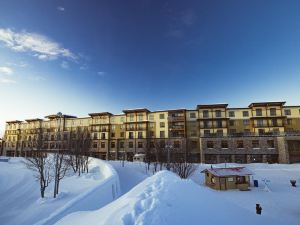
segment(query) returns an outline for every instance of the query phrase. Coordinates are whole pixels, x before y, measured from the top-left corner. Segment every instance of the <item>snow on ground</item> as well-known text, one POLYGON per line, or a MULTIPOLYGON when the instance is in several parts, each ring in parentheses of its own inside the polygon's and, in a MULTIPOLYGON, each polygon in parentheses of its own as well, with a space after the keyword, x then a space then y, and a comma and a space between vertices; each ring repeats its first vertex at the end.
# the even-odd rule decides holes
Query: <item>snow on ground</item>
MULTIPOLYGON (((34 224, 44 220, 43 224, 47 223, 45 219, 55 216, 59 219, 63 216, 65 206, 72 207, 79 197, 94 190, 97 185, 107 178, 106 174, 99 171, 99 160, 93 159, 90 166, 90 172, 87 174, 83 174, 79 177, 76 175, 66 177, 61 181, 59 194, 57 198, 53 200, 53 186, 48 186, 44 199, 40 198, 39 186, 38 181, 35 180, 33 172, 27 169, 22 162, 23 158, 11 158, 9 162, 10 163, 0 162, 0 197, 1 201, 0 208, 0 224, 12 225, 19 224, 25 225, 34 224), (62 214, 60 218, 59 212, 62 214)), ((111 201, 110 199, 106 199, 102 205, 98 201, 96 207, 88 209, 94 209, 98 208, 111 201)))
MULTIPOLYGON (((125 162, 124 168, 121 161, 109 161, 109 163, 116 171, 108 169, 102 175, 97 168, 98 163, 94 159, 90 174, 80 177, 72 176, 62 180, 61 191, 57 199, 52 199, 52 187, 48 188, 45 200, 40 200, 38 187, 33 177, 32 172, 28 170, 20 163, 20 159, 15 158, 8 163, 0 163, 0 224, 33 224, 37 222, 44 223, 49 215, 62 207, 66 209, 52 220, 48 220, 46 224, 53 224, 59 220, 58 224, 72 225, 83 224, 110 224, 119 225, 147 224, 163 225, 202 224, 217 225, 221 224, 232 225, 239 224, 286 225, 298 225, 300 220, 300 164, 287 165, 279 164, 248 164, 244 165, 234 164, 229 164, 225 166, 245 166, 254 172, 251 183, 256 178, 259 182, 259 188, 251 187, 251 191, 230 190, 226 191, 216 191, 204 186, 204 175, 200 173, 203 169, 211 167, 208 165, 197 165, 197 169, 190 180, 182 180, 175 175, 167 171, 158 172, 153 176, 152 170, 147 171, 145 163, 135 162, 125 162), (255 203, 260 203, 263 209, 261 217, 255 214, 255 203), (81 196, 80 205, 69 204, 83 192, 90 194, 81 196), (122 196, 113 202, 110 201, 118 197, 118 177, 119 176, 122 196), (291 187, 289 179, 297 179, 298 188, 291 187), (109 171, 114 171, 115 180, 105 180, 110 173, 109 171)), ((223 163, 213 167, 224 167, 223 163)))
MULTIPOLYGON (((119 174, 123 196, 106 206, 98 210, 90 212, 79 212, 71 214, 57 223, 65 225, 70 224, 74 225, 81 224, 112 224, 117 225, 150 224, 161 225, 170 224, 174 225, 181 224, 206 224, 215 225, 224 224, 228 225, 241 224, 286 225, 284 224, 294 225, 299 224, 300 218, 300 187, 291 187, 289 180, 296 179, 298 184, 300 183, 300 164, 288 165, 270 164, 250 164, 246 165, 228 164, 225 166, 245 166, 255 173, 252 179, 256 179, 260 182, 258 188, 251 187, 251 191, 246 192, 237 190, 221 191, 216 191, 204 186, 204 175, 200 173, 203 169, 211 167, 208 165, 198 165, 197 169, 190 180, 182 180, 166 171, 157 173, 157 174, 147 179, 146 178, 152 175, 152 171, 147 172, 145 164, 136 162, 135 163, 125 162, 124 168, 121 162, 111 161, 109 162, 119 174), (260 203, 263 208, 261 217, 255 214, 255 203, 260 203), (128 193, 125 193, 132 188, 128 193)), ((213 166, 220 167, 225 167, 223 164, 213 166)))
POLYGON ((159 225, 178 225, 187 224, 191 225, 196 224, 218 224, 237 225, 241 223, 245 225, 260 224, 268 224, 271 220, 273 224, 278 224, 266 216, 259 216, 254 213, 237 206, 224 199, 220 198, 211 190, 201 187, 190 180, 182 180, 176 175, 168 171, 161 171, 150 177, 145 180, 130 191, 115 201, 103 208, 99 210, 91 212, 78 212, 67 216, 57 223, 59 225, 65 225, 70 224, 75 225, 79 224, 116 225, 132 225, 137 224, 142 225, 148 225, 152 224, 159 225))

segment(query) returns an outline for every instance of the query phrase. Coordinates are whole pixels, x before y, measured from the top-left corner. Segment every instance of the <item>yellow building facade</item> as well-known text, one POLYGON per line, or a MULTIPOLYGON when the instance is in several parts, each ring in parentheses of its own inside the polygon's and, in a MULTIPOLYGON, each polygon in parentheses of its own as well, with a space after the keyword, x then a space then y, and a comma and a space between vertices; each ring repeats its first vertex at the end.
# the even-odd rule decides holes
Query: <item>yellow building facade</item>
POLYGON ((142 153, 155 147, 157 143, 163 148, 168 145, 182 153, 188 161, 210 163, 233 162, 243 163, 258 162, 276 162, 287 163, 300 162, 300 106, 286 106, 284 102, 257 102, 243 108, 231 108, 226 104, 213 104, 199 105, 194 109, 179 109, 156 111, 151 111, 145 108, 123 110, 122 114, 115 115, 109 112, 91 113, 87 117, 81 118, 65 115, 50 115, 42 119, 28 119, 24 121, 8 121, 3 139, 3 154, 8 155, 25 155, 30 151, 73 151, 84 147, 89 140, 88 152, 93 156, 105 159, 117 159, 126 158, 130 161, 135 154, 142 153))

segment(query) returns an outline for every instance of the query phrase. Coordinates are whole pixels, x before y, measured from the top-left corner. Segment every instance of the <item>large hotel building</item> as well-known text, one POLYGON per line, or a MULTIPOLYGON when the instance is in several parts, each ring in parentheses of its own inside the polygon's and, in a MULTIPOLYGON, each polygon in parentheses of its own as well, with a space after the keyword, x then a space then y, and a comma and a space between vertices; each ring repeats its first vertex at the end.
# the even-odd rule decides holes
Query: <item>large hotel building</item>
POLYGON ((89 150, 90 155, 104 159, 120 159, 125 156, 129 161, 136 153, 144 153, 146 149, 156 148, 157 142, 163 148, 166 144, 174 149, 180 149, 186 155, 188 160, 192 162, 215 163, 230 162, 245 163, 258 162, 300 163, 300 106, 286 106, 284 102, 260 102, 252 103, 246 108, 229 108, 227 104, 217 104, 199 105, 194 109, 183 109, 152 111, 145 108, 123 110, 123 114, 115 115, 108 112, 90 113, 88 117, 81 118, 65 115, 51 115, 44 117, 47 119, 28 119, 24 121, 7 121, 6 130, 2 142, 3 154, 8 156, 23 155, 30 151, 51 151, 64 150, 69 151, 74 148, 74 141, 86 138, 90 141, 89 150))

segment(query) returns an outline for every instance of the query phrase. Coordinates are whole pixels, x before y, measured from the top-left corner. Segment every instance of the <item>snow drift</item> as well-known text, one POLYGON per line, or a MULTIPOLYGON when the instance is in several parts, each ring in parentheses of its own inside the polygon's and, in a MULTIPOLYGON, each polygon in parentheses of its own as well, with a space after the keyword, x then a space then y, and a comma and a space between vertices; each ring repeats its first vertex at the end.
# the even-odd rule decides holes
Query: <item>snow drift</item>
POLYGON ((24 225, 41 224, 53 224, 68 214, 76 211, 95 210, 100 208, 117 198, 120 194, 119 177, 115 170, 107 163, 98 159, 92 159, 90 166, 90 172, 79 177, 75 175, 64 178, 61 183, 60 193, 56 199, 53 199, 52 194, 53 188, 50 186, 46 191, 45 199, 40 199, 39 187, 32 171, 28 170, 22 162, 23 158, 11 158, 10 162, 0 162, 0 197, 1 201, 0 208, 0 218, 1 224, 9 225, 20 224, 24 225))
POLYGON ((230 225, 249 224, 278 224, 269 218, 263 215, 256 215, 254 206, 252 212, 239 207, 224 199, 220 199, 216 192, 206 188, 201 187, 190 180, 183 180, 173 173, 166 171, 161 171, 148 178, 121 197, 108 205, 98 210, 90 212, 78 212, 70 214, 57 223, 59 225, 77 225, 82 224, 113 225, 148 225, 153 224, 157 225, 164 224, 162 225, 203 224, 217 225, 222 224, 230 225))

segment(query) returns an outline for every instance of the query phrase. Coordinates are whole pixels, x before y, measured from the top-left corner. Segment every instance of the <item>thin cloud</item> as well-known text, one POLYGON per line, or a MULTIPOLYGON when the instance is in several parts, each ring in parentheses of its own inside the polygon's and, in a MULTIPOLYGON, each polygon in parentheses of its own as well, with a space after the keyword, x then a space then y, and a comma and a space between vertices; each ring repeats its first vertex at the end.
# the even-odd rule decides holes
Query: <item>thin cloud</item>
POLYGON ((96 73, 98 74, 96 75, 103 76, 107 73, 106 72, 100 71, 96 73))
POLYGON ((41 60, 53 60, 59 58, 59 57, 69 59, 76 60, 77 56, 68 49, 64 48, 58 43, 51 40, 47 37, 39 34, 27 32, 25 31, 19 32, 15 32, 10 29, 4 29, 0 28, 0 42, 4 43, 6 47, 18 52, 27 52, 31 53, 36 57, 41 60))
POLYGON ((3 66, 5 67, 0 67, 0 74, 8 75, 12 75, 13 74, 13 70, 11 68, 7 67, 3 66))
POLYGON ((16 81, 11 79, 3 78, 0 77, 0 83, 5 84, 12 84, 16 83, 16 81))
POLYGON ((65 8, 61 6, 59 6, 58 5, 57 10, 61 11, 65 11, 65 8))
POLYGON ((69 69, 70 67, 68 62, 64 61, 61 63, 61 67, 64 69, 69 69))

